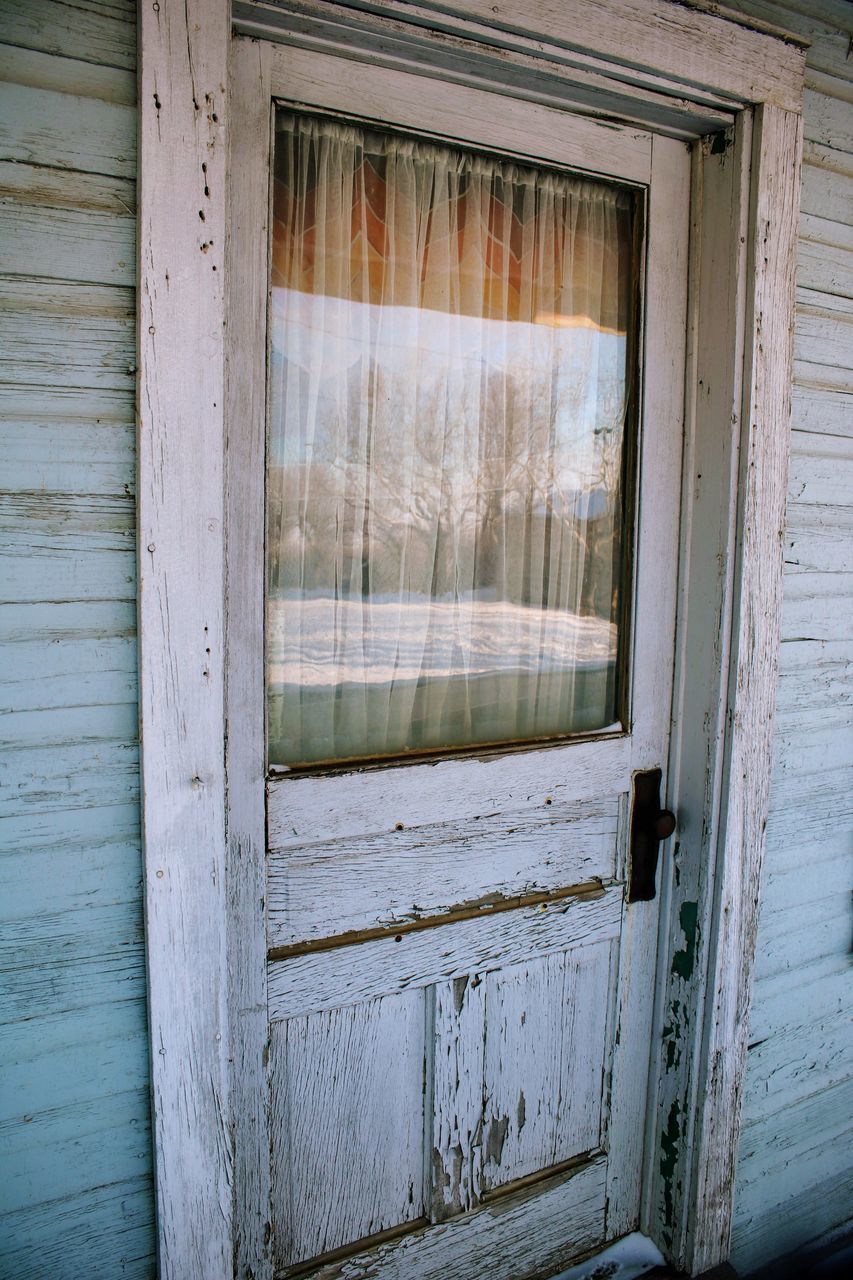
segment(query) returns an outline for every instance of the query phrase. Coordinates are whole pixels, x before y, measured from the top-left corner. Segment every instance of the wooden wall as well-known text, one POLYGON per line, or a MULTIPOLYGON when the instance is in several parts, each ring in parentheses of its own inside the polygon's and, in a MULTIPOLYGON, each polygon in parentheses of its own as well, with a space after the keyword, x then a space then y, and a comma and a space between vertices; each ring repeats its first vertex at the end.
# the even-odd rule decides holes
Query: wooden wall
POLYGON ((140 853, 135 622, 135 310, 136 44, 134 0, 0 0, 0 343, 4 358, 0 387, 0 476, 3 530, 0 682, 3 855, 0 859, 0 915, 3 921, 0 1101, 0 1276, 111 1279, 154 1275, 154 1246, 140 853))
POLYGON ((809 37, 804 114, 804 167, 798 278, 793 425, 784 588, 783 638, 775 740, 775 766, 762 892, 742 1138, 737 1178, 733 1262, 745 1272, 834 1229, 853 1216, 853 1038, 851 1034, 851 889, 853 885, 853 53, 853 6, 843 0, 726 0, 729 5, 809 37))

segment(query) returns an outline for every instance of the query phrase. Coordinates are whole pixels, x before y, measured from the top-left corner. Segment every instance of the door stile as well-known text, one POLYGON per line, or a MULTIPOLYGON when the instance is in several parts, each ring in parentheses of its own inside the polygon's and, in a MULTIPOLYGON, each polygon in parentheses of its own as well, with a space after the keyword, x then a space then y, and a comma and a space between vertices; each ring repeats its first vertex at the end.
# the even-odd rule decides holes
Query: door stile
POLYGON ((662 880, 662 922, 654 1044, 659 1045, 651 1094, 644 1226, 667 1254, 686 1266, 685 1218, 691 1204, 689 1166, 703 1029, 704 959, 708 952, 715 841, 720 831, 725 737, 727 729, 727 678, 731 638, 747 275, 752 114, 747 111, 724 139, 701 139, 694 153, 688 369, 688 414, 683 487, 684 525, 680 574, 679 627, 674 726, 670 760, 673 803, 680 817, 673 859, 662 880))
POLYGON ((225 544, 225 704, 227 949, 231 1021, 233 1121, 234 1275, 241 1280, 269 1280, 272 1275, 270 1158, 269 1033, 267 1006, 266 924, 264 668, 264 484, 266 441, 266 373, 271 89, 269 49, 264 44, 232 39, 229 60, 231 103, 229 214, 225 260, 227 264, 225 544))
MULTIPOLYGON (((690 154, 684 143, 656 136, 653 140, 646 289, 646 334, 643 430, 639 486, 637 597, 650 604, 636 610, 634 670, 655 672, 654 683, 634 682, 632 717, 632 772, 661 766, 666 776, 675 650, 675 601, 680 523, 679 503, 667 510, 643 508, 643 476, 664 476, 664 492, 679 494, 684 430, 684 363, 686 335, 690 154), (656 651, 669 655, 665 664, 650 661, 656 651)), ((655 995, 654 980, 660 897, 648 902, 625 903, 619 952, 616 1027, 613 1043, 607 1201, 607 1237, 616 1237, 635 1228, 638 1217, 637 1189, 642 1185, 650 1054, 638 1054, 631 1046, 650 1045, 655 995)), ((629 826, 630 793, 623 809, 623 821, 629 826)), ((627 828, 621 846, 627 850, 627 828)))

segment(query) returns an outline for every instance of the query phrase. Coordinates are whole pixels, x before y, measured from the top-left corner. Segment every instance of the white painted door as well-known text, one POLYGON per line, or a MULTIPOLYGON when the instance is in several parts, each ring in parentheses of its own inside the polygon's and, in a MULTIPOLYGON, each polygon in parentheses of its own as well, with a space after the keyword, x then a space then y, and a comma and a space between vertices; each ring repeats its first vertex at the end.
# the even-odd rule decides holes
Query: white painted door
MULTIPOLYGON (((568 183, 604 179, 609 191, 630 193, 634 247, 633 326, 638 369, 626 359, 626 411, 620 499, 623 516, 621 603, 613 615, 612 715, 575 736, 552 729, 527 742, 480 739, 406 760, 402 750, 362 764, 345 733, 347 763, 322 758, 269 761, 265 788, 270 1170, 274 1264, 278 1274, 517 1280, 554 1271, 579 1254, 631 1229, 638 1220, 656 951, 657 901, 627 903, 632 774, 667 765, 678 555, 684 369, 689 155, 683 144, 462 87, 297 50, 235 41, 236 156, 231 268, 235 276, 269 271, 266 230, 274 136, 283 113, 334 121, 340 112, 354 129, 415 131, 437 148, 476 149, 477 165, 518 165, 568 183)), ((246 432, 233 432, 228 466, 244 475, 245 498, 229 552, 255 582, 267 575, 258 525, 263 469, 258 442, 264 371, 256 349, 231 378, 246 378, 246 432)), ((288 613, 271 594, 267 602, 267 679, 273 684, 289 661, 288 613)), ((275 397, 277 341, 302 341, 290 321, 270 343, 267 399, 275 397)), ((323 594, 304 587, 299 626, 308 634, 306 605, 323 594)), ((334 523, 334 505, 319 502, 314 522, 334 523)), ((268 467, 290 465, 267 443, 268 467)), ((245 338, 263 341, 262 317, 245 338)), ((259 634, 248 665, 263 661, 259 634)), ((502 632, 490 633, 499 660, 502 632)), ((351 598, 336 601, 339 619, 351 598)))

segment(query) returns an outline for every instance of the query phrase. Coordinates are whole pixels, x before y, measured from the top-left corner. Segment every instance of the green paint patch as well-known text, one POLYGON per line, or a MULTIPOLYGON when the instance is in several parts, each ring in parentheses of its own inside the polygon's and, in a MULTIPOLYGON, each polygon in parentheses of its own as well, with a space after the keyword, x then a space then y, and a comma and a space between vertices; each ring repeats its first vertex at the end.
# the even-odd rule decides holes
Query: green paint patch
POLYGON ((682 1037, 681 1001, 673 1000, 670 1006, 670 1016, 663 1028, 662 1033, 665 1049, 667 1070, 676 1069, 680 1063, 682 1054, 680 1042, 682 1037))
POLYGON ((680 1105, 677 1099, 671 1104, 666 1128, 661 1135, 660 1171, 664 1190, 664 1219, 669 1230, 667 1243, 671 1245, 674 1216, 674 1189, 675 1173, 678 1161, 681 1132, 680 1119, 680 1105))
POLYGON ((679 914, 679 920, 685 939, 685 947, 674 954, 672 962, 672 973, 688 982, 692 976, 695 963, 698 928, 698 902, 688 901, 682 904, 679 914))

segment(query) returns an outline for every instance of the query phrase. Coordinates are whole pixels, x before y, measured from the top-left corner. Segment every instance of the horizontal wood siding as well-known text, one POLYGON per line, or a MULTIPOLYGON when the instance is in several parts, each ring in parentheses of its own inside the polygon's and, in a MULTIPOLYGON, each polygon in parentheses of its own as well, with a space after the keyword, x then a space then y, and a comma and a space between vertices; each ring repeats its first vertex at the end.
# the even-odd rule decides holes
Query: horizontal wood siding
POLYGON ((812 42, 807 57, 800 237, 783 635, 775 733, 774 776, 762 887, 743 1127, 736 1186, 732 1261, 744 1273, 824 1236, 850 1219, 853 1200, 853 1048, 850 948, 853 875, 853 148, 853 8, 842 0, 728 0, 729 6, 804 35, 812 42))
POLYGON ((0 1276, 79 1280, 153 1277, 155 1271, 139 819, 135 529, 135 310, 136 40, 134 0, 0 0, 0 197, 0 337, 4 358, 0 390, 0 639, 4 653, 0 676, 0 810, 3 826, 0 888, 2 1003, 0 1090, 0 1276))

